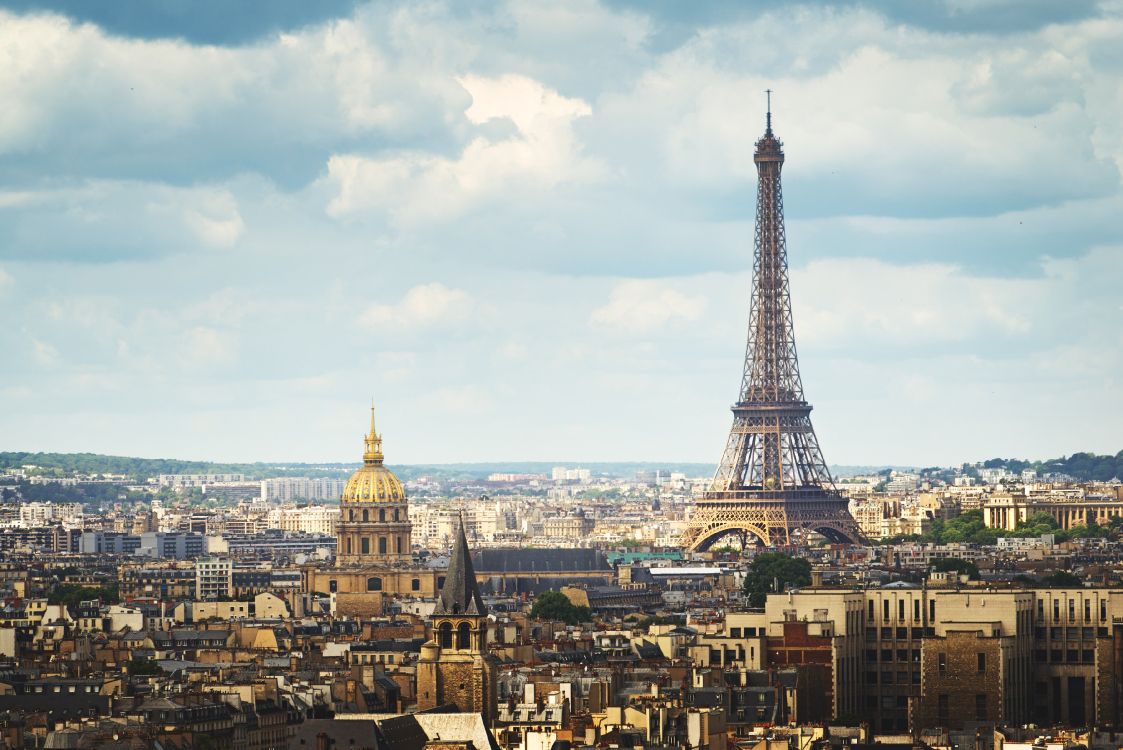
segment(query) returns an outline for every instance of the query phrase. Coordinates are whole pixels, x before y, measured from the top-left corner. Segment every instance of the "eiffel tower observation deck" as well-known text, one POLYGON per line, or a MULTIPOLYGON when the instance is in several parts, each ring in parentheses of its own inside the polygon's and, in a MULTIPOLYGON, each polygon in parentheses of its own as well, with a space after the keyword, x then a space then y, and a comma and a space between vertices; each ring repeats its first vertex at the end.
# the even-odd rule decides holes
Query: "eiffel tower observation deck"
POLYGON ((807 539, 808 532, 818 532, 834 542, 862 542, 862 535, 847 508, 847 502, 838 492, 824 460, 810 418, 811 406, 805 399, 794 338, 781 182, 784 154, 781 141, 772 132, 770 95, 765 134, 757 141, 754 159, 758 174, 753 282, 747 347, 739 398, 732 407, 733 423, 724 452, 711 485, 696 504, 681 541, 685 549, 706 550, 721 538, 736 536, 743 547, 752 540, 767 546, 795 544, 807 539))

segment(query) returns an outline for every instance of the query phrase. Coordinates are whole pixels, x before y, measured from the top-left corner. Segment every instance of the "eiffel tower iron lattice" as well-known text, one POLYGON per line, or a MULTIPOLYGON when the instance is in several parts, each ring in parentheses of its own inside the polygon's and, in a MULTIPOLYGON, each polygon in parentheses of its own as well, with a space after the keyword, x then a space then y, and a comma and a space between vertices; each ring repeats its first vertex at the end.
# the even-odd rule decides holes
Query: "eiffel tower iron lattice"
POLYGON ((739 401, 732 407, 733 423, 723 456, 710 486, 695 506, 680 543, 690 550, 705 550, 722 537, 737 535, 743 545, 753 536, 767 546, 789 544, 808 531, 816 531, 836 542, 860 542, 864 538, 847 508, 847 502, 838 492, 824 460, 810 418, 811 406, 805 399, 800 376, 793 329, 780 172, 784 161, 782 143, 773 135, 769 105, 764 136, 756 142, 755 160, 758 176, 753 282, 747 348, 739 401))

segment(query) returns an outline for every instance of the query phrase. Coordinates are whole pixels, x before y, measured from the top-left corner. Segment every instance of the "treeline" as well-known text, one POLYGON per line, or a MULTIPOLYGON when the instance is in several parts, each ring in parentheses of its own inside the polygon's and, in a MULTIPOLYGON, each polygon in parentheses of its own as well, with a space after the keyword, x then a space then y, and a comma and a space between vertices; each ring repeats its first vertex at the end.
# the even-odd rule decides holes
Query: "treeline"
POLYGON ((1034 462, 1018 459, 993 458, 982 463, 983 468, 1005 468, 1014 473, 1019 473, 1026 469, 1034 469, 1039 475, 1052 474, 1065 474, 1081 481, 1109 481, 1116 478, 1123 479, 1123 450, 1114 455, 1099 455, 1091 453, 1076 453, 1069 456, 1034 462))
POLYGON ((266 478, 288 476, 340 476, 355 468, 348 464, 313 464, 220 463, 171 459, 154 459, 79 453, 0 452, 0 470, 14 469, 27 465, 38 466, 42 476, 64 476, 71 473, 94 475, 124 475, 140 481, 162 474, 240 473, 250 478, 266 478))
POLYGON ((1105 538, 1123 523, 1123 519, 1113 519, 1111 526, 1101 526, 1093 522, 1086 526, 1077 526, 1067 530, 1060 529, 1054 518, 1049 513, 1037 512, 1021 522, 1012 531, 985 527, 982 510, 971 510, 949 520, 935 519, 927 533, 920 535, 904 535, 878 540, 882 544, 897 544, 911 541, 941 544, 956 543, 972 543, 982 545, 994 545, 1001 537, 1022 538, 1039 537, 1043 534, 1054 534, 1057 543, 1077 538, 1105 538))

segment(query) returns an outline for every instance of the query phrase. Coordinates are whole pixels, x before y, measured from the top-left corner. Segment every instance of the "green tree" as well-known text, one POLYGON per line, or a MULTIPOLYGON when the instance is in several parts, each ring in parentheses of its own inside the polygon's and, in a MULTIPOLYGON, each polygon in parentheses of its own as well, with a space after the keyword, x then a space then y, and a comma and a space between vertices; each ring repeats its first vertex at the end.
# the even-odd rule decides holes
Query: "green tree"
POLYGON ((133 658, 128 662, 127 671, 129 675, 148 676, 164 673, 159 665, 154 659, 140 658, 133 658))
POLYGON ((959 574, 967 574, 970 580, 980 580, 980 574, 977 565, 973 562, 957 558, 941 558, 933 562, 933 570, 937 572, 955 572, 959 574))
POLYGON ((1082 579, 1069 571, 1060 570, 1056 570, 1045 576, 1042 580, 1042 584, 1052 587, 1063 587, 1067 588, 1074 587, 1079 587, 1083 585, 1082 579))
POLYGON ((557 620, 573 625, 583 622, 588 622, 591 618, 591 613, 588 607, 574 605, 565 594, 555 590, 549 590, 535 597, 530 613, 531 618, 543 620, 557 620))
POLYGON ((753 558, 749 565, 744 584, 744 591, 749 598, 749 604, 753 607, 763 607, 768 593, 775 590, 782 591, 790 587, 808 585, 810 581, 811 565, 806 559, 793 557, 782 553, 762 553, 753 558))

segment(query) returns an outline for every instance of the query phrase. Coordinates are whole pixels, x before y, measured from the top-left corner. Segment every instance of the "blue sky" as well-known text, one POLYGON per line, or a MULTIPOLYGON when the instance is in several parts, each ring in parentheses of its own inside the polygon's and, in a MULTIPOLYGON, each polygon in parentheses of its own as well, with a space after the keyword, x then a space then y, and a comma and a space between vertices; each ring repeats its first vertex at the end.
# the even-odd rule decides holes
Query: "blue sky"
POLYGON ((753 142, 763 128, 764 88, 774 88, 775 128, 786 144, 785 191, 796 327, 803 378, 826 459, 832 463, 955 463, 994 456, 1049 457, 1081 450, 1117 452, 1123 365, 1123 3, 936 0, 911 3, 496 2, 484 4, 364 2, 77 2, 0 4, 0 352, 0 449, 79 451, 224 460, 351 460, 359 455, 369 398, 378 400, 388 460, 401 463, 522 460, 718 460, 740 378, 752 255, 753 142))

